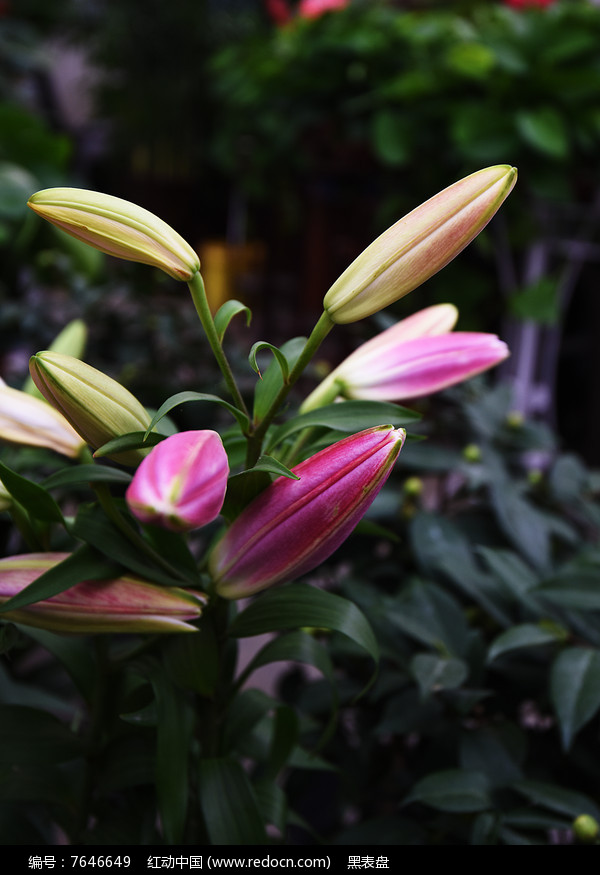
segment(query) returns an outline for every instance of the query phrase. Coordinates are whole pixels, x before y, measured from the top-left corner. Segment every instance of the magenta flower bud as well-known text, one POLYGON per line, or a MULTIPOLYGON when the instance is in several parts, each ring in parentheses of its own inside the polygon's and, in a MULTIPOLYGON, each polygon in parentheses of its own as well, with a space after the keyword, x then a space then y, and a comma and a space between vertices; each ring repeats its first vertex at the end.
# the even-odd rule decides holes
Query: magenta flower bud
POLYGON ((498 364, 510 354, 507 345, 495 335, 475 332, 460 332, 416 337, 403 341, 403 322, 400 322, 361 346, 325 379, 303 403, 301 410, 306 412, 331 401, 338 396, 353 399, 383 401, 402 401, 431 394, 466 380, 498 364))
MULTIPOLYGON (((303 413, 332 402, 345 391, 349 393, 346 397, 359 397, 351 394, 352 377, 363 368, 368 372, 363 375, 370 383, 376 383, 383 373, 385 379, 387 370, 402 358, 402 350, 407 341, 425 337, 447 334, 454 328, 459 314, 457 308, 451 304, 441 304, 428 307, 401 320, 362 345, 337 368, 331 372, 305 400, 299 411, 303 413)), ((399 395, 387 396, 382 400, 400 400, 406 396, 399 395)))
POLYGON ((215 547, 209 559, 209 567, 219 595, 229 599, 242 598, 280 582, 293 579, 313 569, 330 556, 349 535, 372 503, 388 476, 405 440, 406 431, 383 424, 348 437, 326 448, 292 469, 300 480, 280 477, 269 486, 242 512, 215 547))
POLYGON ((131 511, 141 522, 159 525, 170 530, 182 532, 198 528, 207 524, 218 516, 224 501, 229 470, 228 459, 220 437, 216 432, 209 430, 183 432, 170 436, 153 448, 149 455, 141 462, 126 493, 126 499, 131 511))
MULTIPOLYGON (((89 634, 112 632, 137 633, 194 632, 196 628, 187 622, 200 616, 207 599, 202 593, 175 587, 163 587, 128 576, 115 579, 83 581, 63 592, 44 600, 0 615, 3 619, 60 633, 89 634)), ((67 553, 34 553, 0 559, 0 605, 19 593, 45 572, 68 557, 67 553)))

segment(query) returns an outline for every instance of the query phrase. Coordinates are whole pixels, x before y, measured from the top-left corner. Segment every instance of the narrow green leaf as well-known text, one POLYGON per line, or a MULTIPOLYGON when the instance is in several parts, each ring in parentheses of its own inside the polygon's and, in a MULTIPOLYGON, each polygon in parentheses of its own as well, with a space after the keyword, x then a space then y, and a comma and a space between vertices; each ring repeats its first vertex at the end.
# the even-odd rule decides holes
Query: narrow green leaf
POLYGON ((502 654, 518 649, 557 643, 560 639, 559 633, 535 624, 520 624, 509 629, 499 635, 492 643, 488 651, 487 661, 491 662, 502 654))
POLYGON ((140 662, 135 669, 152 683, 156 700, 157 723, 156 738, 156 784, 159 812, 166 842, 171 845, 181 843, 187 814, 188 796, 189 752, 193 729, 193 714, 185 699, 181 690, 174 686, 157 663, 150 659, 140 662))
POLYGON ((223 758, 205 759, 200 762, 198 784, 200 803, 207 831, 212 843, 216 845, 246 845, 265 844, 267 839, 257 800, 249 780, 241 765, 234 760, 223 758))
POLYGON ((64 522, 61 510, 52 497, 43 487, 21 476, 0 462, 0 479, 8 491, 26 510, 32 517, 44 522, 64 522))
POLYGON ((74 522, 70 528, 71 534, 85 542, 115 562, 145 579, 169 586, 176 585, 180 587, 183 581, 179 578, 165 573, 142 554, 138 550, 110 521, 101 509, 94 505, 81 507, 74 522))
POLYGON ((274 474, 277 476, 284 476, 290 479, 298 480, 301 479, 282 463, 278 460, 271 456, 265 455, 261 455, 252 469, 248 470, 255 471, 263 471, 274 474))
POLYGON ((262 778, 255 784, 254 790, 259 808, 263 819, 265 823, 274 825, 283 836, 288 818, 287 799, 286 794, 277 784, 270 780, 262 778))
POLYGON ((563 650, 554 661, 550 677, 550 694, 561 728, 563 747, 568 750, 576 733, 595 715, 600 707, 600 651, 591 649, 574 647, 563 650))
POLYGON ((463 770, 449 770, 431 774, 419 781, 405 799, 404 804, 412 802, 420 802, 442 811, 458 813, 467 812, 477 812, 486 810, 492 806, 487 778, 483 773, 463 770))
POLYGON ((246 323, 247 327, 251 324, 252 312, 248 307, 239 301, 234 299, 230 299, 221 306, 214 317, 214 322, 219 340, 222 343, 226 331, 232 319, 237 315, 244 312, 246 316, 246 323))
POLYGON ((109 482, 126 485, 131 482, 131 475, 123 470, 104 465, 85 464, 75 467, 62 469, 54 473, 45 480, 42 485, 44 489, 52 489, 60 487, 93 483, 98 482, 109 482))
POLYGON ((322 628, 334 630, 344 634, 368 653, 377 667, 379 658, 379 648, 371 627, 361 611, 351 602, 341 597, 305 584, 297 583, 266 591, 237 616, 230 628, 230 635, 238 638, 249 637, 275 631, 305 627, 322 628))
POLYGON ((118 573, 118 569, 95 551, 84 545, 64 560, 44 573, 18 594, 9 599, 0 606, 0 613, 21 608, 56 595, 85 580, 98 580, 113 577, 118 573))
MULTIPOLYGON (((255 388, 254 407, 254 419, 259 422, 264 417, 283 385, 283 378, 282 371, 277 361, 273 360, 265 370, 262 380, 258 381, 255 388)), ((306 343, 306 337, 295 337, 283 344, 280 348, 280 352, 285 356, 290 370, 294 367, 306 343)))
POLYGON ((190 391, 186 391, 175 394, 164 402, 154 416, 145 434, 146 438, 163 417, 176 407, 182 404, 198 401, 203 401, 215 403, 227 410, 234 416, 244 433, 248 432, 249 424, 248 417, 234 406, 220 397, 215 395, 190 391))
POLYGON ((289 375, 289 366, 286 357, 279 348, 265 341, 256 341, 252 347, 248 359, 253 370, 263 379, 256 358, 256 354, 267 349, 272 352, 279 366, 284 383, 287 383, 289 375))
POLYGON ((273 718, 273 730, 266 767, 265 778, 274 782, 282 769, 287 765, 292 751, 295 747, 298 739, 299 725, 298 717, 293 709, 289 706, 280 704, 275 711, 273 718))
POLYGON ((366 401, 346 401, 319 408, 293 418, 278 428, 274 430, 269 450, 291 435, 306 428, 323 427, 343 432, 354 433, 374 426, 391 423, 396 427, 417 421, 421 418, 419 414, 398 405, 386 402, 366 401))
POLYGON ((155 446, 164 440, 165 436, 157 433, 146 433, 141 432, 132 432, 113 439, 95 450, 93 454, 95 458, 100 458, 122 452, 138 449, 149 449, 155 446))

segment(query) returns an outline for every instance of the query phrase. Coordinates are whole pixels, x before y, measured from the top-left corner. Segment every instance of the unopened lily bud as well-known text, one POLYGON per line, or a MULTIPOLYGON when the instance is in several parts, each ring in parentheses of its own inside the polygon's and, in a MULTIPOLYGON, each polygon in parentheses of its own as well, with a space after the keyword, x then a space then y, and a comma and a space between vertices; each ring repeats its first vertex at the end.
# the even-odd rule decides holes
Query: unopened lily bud
POLYGON ((188 281, 199 269, 199 257, 190 245, 165 222, 150 212, 132 203, 117 197, 89 190, 72 188, 53 188, 36 192, 27 203, 37 214, 74 237, 109 255, 154 266, 161 269, 177 280, 188 281))
POLYGON ((218 594, 228 599, 242 598, 277 583, 294 579, 314 568, 330 556, 349 535, 372 503, 388 476, 405 440, 406 431, 385 425, 368 429, 331 445, 292 469, 300 480, 279 477, 252 501, 234 522, 210 554, 209 567, 218 594))
MULTIPOLYGON (((84 354, 87 338, 87 328, 84 322, 78 318, 68 323, 55 338, 48 348, 51 351, 73 356, 80 359, 84 354)), ((23 391, 42 399, 43 397, 33 382, 29 375, 23 387, 23 391)))
POLYGON ((159 525, 171 530, 183 532, 201 527, 212 521, 219 515, 225 495, 229 470, 228 459, 219 434, 210 430, 180 432, 167 438, 151 450, 148 456, 140 464, 126 493, 126 499, 131 511, 141 522, 159 525))
MULTIPOLYGON (((17 623, 41 628, 60 633, 89 634, 112 632, 145 633, 192 632, 197 630, 188 622, 200 617, 207 598, 201 593, 175 587, 162 587, 133 577, 125 576, 115 579, 83 581, 63 592, 42 601, 0 614, 0 618, 17 623)), ((21 592, 45 572, 67 558, 67 553, 33 553, 0 559, 0 605, 21 592)))
POLYGON ((509 355, 508 347, 494 335, 474 332, 449 333, 452 326, 447 320, 445 333, 428 330, 434 325, 442 326, 443 322, 434 323, 432 319, 424 319, 420 326, 424 333, 419 337, 417 317, 427 316, 429 311, 423 311, 392 326, 360 347, 326 378, 302 404, 301 412, 305 412, 332 400, 332 394, 352 399, 383 401, 401 401, 431 394, 468 379, 496 365, 509 355), (411 330, 404 330, 407 321, 411 330))
POLYGON ((64 417, 46 402, 22 391, 11 388, 0 379, 0 440, 15 444, 48 448, 69 457, 77 457, 86 443, 64 417))
POLYGON ((465 248, 491 219, 513 188, 517 177, 517 169, 506 165, 497 165, 474 173, 445 189, 401 219, 367 247, 343 273, 324 296, 323 307, 333 322, 348 323, 364 318, 390 305, 423 283, 442 268, 465 248))
MULTIPOLYGON (((46 400, 67 419, 87 444, 96 449, 111 440, 131 432, 146 431, 151 421, 149 414, 133 395, 116 381, 89 365, 73 357, 50 351, 44 351, 32 356, 30 363, 30 373, 35 384, 46 400)), ((110 458, 127 465, 137 465, 149 451, 140 449, 114 454, 110 458)))

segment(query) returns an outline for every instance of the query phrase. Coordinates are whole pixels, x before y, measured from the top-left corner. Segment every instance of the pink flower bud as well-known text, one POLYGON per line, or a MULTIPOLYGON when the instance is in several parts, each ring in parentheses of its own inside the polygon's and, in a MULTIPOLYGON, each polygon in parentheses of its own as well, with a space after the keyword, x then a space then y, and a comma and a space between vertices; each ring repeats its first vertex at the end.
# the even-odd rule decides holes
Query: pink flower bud
POLYGON ((219 595, 229 599, 241 598, 283 581, 296 578, 314 568, 330 556, 349 535, 370 506, 387 478, 404 442, 406 432, 383 424, 348 437, 326 448, 293 469, 299 480, 280 477, 264 490, 237 518, 212 552, 209 561, 209 567, 219 595))
POLYGON ((416 316, 422 317, 427 311, 399 322, 361 346, 328 376, 304 401, 301 411, 306 412, 329 402, 337 396, 353 399, 384 401, 402 401, 431 394, 468 379, 496 365, 510 354, 508 348, 496 335, 475 332, 435 333, 430 329, 434 323, 431 317, 418 324, 414 322, 416 316), (419 325, 424 331, 423 336, 418 336, 419 325))
MULTIPOLYGON (((111 632, 135 633, 188 632, 197 631, 188 621, 200 617, 207 597, 199 592, 172 587, 163 587, 131 577, 121 577, 116 579, 83 581, 63 592, 47 599, 0 615, 1 619, 63 633, 88 634, 111 632)), ((22 591, 45 572, 66 558, 66 553, 34 553, 0 559, 0 604, 22 591)))
MULTIPOLYGON (((303 413, 332 402, 344 391, 348 392, 347 397, 359 397, 351 394, 352 376, 364 368, 367 373, 363 375, 370 384, 377 383, 377 379, 388 377, 387 370, 402 359, 402 351, 406 342, 420 338, 445 334, 452 330, 458 318, 458 310, 453 304, 441 304, 426 308, 403 319, 362 345, 337 368, 333 370, 305 400, 300 408, 303 413)), ((387 396, 382 400, 400 400, 409 396, 399 395, 387 396)))
POLYGON ((159 525, 171 530, 182 532, 198 528, 210 522, 218 516, 224 500, 229 469, 227 456, 220 437, 216 432, 209 430, 183 432, 170 436, 153 448, 149 455, 141 462, 126 493, 126 499, 131 511, 141 522, 159 525))

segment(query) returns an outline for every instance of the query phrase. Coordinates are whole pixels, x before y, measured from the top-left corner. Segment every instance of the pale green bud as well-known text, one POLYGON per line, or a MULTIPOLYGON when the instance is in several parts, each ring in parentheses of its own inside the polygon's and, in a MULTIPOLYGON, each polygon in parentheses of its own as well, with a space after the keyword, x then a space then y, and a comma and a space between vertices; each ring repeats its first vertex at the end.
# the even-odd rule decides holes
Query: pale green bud
POLYGON ((39 215, 72 236, 109 255, 158 267, 177 280, 188 281, 199 270, 200 264, 198 255, 187 242, 166 223, 152 213, 132 203, 117 197, 93 191, 73 188, 53 188, 40 191, 31 196, 27 204, 39 215))
MULTIPOLYGON (((150 415, 136 398, 120 384, 100 371, 73 357, 50 351, 43 351, 30 358, 30 373, 35 384, 46 400, 68 420, 79 435, 95 450, 112 439, 131 432, 145 432, 151 421, 150 415)), ((137 465, 150 450, 138 449, 112 455, 113 460, 129 465, 137 465)))
POLYGON ((517 177, 517 169, 508 165, 498 165, 478 171, 448 187, 401 219, 367 247, 344 272, 328 291, 323 302, 324 309, 334 323, 348 323, 367 317, 393 303, 423 283, 442 268, 465 248, 491 219, 513 188, 517 177))
MULTIPOLYGON (((84 322, 78 318, 70 322, 62 329, 49 346, 49 350, 73 356, 79 359, 83 356, 87 340, 87 328, 84 322)), ((42 399, 43 397, 33 382, 29 375, 23 387, 23 391, 42 399)))

